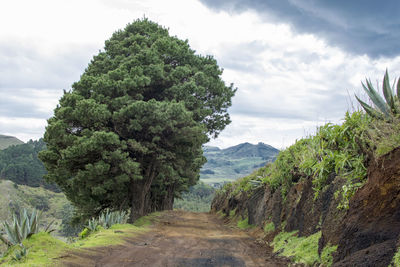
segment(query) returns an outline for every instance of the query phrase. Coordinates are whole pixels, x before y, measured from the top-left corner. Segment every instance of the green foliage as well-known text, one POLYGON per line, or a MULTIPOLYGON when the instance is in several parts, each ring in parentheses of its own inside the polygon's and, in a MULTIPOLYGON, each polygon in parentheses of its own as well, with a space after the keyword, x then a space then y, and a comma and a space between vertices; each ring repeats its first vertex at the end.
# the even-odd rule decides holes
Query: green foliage
POLYGON ((23 241, 23 246, 30 252, 21 261, 15 262, 13 259, 14 253, 18 253, 20 249, 19 245, 12 247, 1 260, 2 263, 6 266, 25 266, 29 267, 34 266, 57 266, 57 265, 54 259, 60 256, 64 252, 68 249, 68 245, 61 241, 53 237, 47 233, 42 232, 32 235, 30 238, 23 241))
POLYGON ((219 194, 226 194, 228 198, 229 197, 235 196, 241 193, 246 193, 249 197, 254 192, 252 191, 262 185, 262 179, 266 174, 269 170, 270 164, 266 166, 255 171, 251 174, 245 177, 237 179, 235 182, 225 183, 222 188, 216 191, 216 195, 219 194))
POLYGON ((61 228, 60 230, 61 234, 67 237, 70 237, 78 235, 78 234, 83 227, 83 223, 75 221, 73 220, 77 218, 74 217, 75 208, 69 203, 65 203, 67 204, 62 205, 60 212, 61 222, 61 228))
POLYGON ((90 234, 95 232, 99 230, 100 229, 108 229, 112 227, 113 225, 120 224, 120 225, 125 224, 128 218, 127 216, 127 212, 125 211, 111 211, 107 209, 102 212, 98 217, 93 217, 89 219, 87 224, 85 228, 80 232, 78 236, 82 239, 86 238, 90 234))
MULTIPOLYGON (((0 222, 7 221, 10 223, 13 221, 12 215, 14 213, 22 215, 21 211, 24 209, 30 211, 36 208, 37 210, 37 204, 44 203, 46 208, 42 210, 42 214, 40 218, 40 227, 44 227, 54 221, 51 227, 57 230, 53 233, 58 236, 65 236, 64 227, 68 227, 67 221, 63 219, 64 213, 73 212, 72 208, 70 204, 62 193, 58 193, 45 189, 42 187, 31 187, 23 185, 20 185, 16 187, 14 183, 8 180, 0 180, 0 222), (69 209, 65 209, 65 207, 69 207, 69 209)), ((80 225, 77 232, 70 234, 76 236, 82 228, 80 225)), ((6 249, 6 247, 0 245, 0 253, 6 249)))
POLYGON ((0 260, 0 264, 4 264, 6 266, 19 266, 23 267, 42 266, 60 266, 60 259, 72 252, 85 255, 87 252, 86 248, 106 246, 124 244, 128 237, 152 230, 148 226, 157 219, 160 213, 153 213, 140 219, 141 222, 146 222, 141 225, 122 224, 116 224, 107 229, 101 229, 83 239, 78 239, 75 243, 68 244, 46 233, 42 232, 32 235, 30 238, 23 241, 23 247, 29 249, 29 254, 23 259, 17 262, 13 261, 13 254, 20 250, 20 246, 19 245, 11 247, 7 253, 0 260))
MULTIPOLYGON (((34 209, 30 214, 25 208, 21 215, 15 214, 13 215, 13 219, 12 223, 3 222, 3 226, 6 236, 1 235, 0 240, 4 242, 6 245, 11 246, 22 244, 22 241, 39 231, 40 215, 41 213, 34 209)), ((48 226, 44 231, 48 231, 48 226)))
POLYGON ((23 260, 28 254, 29 253, 29 249, 27 249, 23 246, 22 245, 20 249, 15 251, 14 256, 12 256, 12 260, 16 262, 23 260))
POLYGON ((323 126, 319 127, 315 135, 299 140, 295 144, 280 152, 274 162, 270 163, 254 172, 250 175, 231 183, 226 184, 217 194, 226 193, 228 197, 235 196, 242 192, 246 192, 249 197, 260 182, 266 184, 273 190, 280 190, 284 199, 288 193, 291 187, 305 177, 311 177, 313 185, 315 199, 317 199, 322 191, 329 185, 331 177, 338 174, 345 182, 342 188, 334 195, 341 200, 338 208, 348 209, 349 199, 353 196, 357 189, 361 187, 365 181, 367 173, 366 167, 368 154, 371 150, 371 126, 374 121, 368 116, 359 111, 352 114, 346 113, 345 119, 342 125, 334 125, 329 123, 323 126))
MULTIPOLYGON (((366 160, 363 153, 368 147, 368 135, 367 131, 371 122, 370 118, 360 112, 355 112, 352 114, 346 113, 345 119, 342 125, 333 125, 329 123, 319 128, 316 135, 300 140, 285 150, 280 152, 275 162, 268 166, 263 177, 263 182, 269 185, 273 190, 280 189, 284 198, 293 184, 297 182, 303 177, 313 176, 313 186, 315 193, 315 198, 318 198, 320 192, 328 185, 329 177, 333 174, 338 175, 346 180, 346 184, 342 191, 347 191, 342 195, 346 197, 342 201, 347 201, 362 184, 366 176, 366 160)), ((343 207, 347 206, 343 203, 343 207)))
POLYGON ((326 266, 327 267, 331 266, 333 262, 333 258, 332 253, 336 252, 338 246, 332 246, 328 244, 323 249, 321 253, 320 262, 322 266, 326 266))
POLYGON ((371 146, 375 147, 375 156, 378 157, 383 155, 387 153, 400 146, 400 118, 396 117, 390 122, 382 120, 374 120, 371 124, 371 128, 369 131, 371 142, 371 146))
POLYGON ((248 223, 248 219, 247 217, 242 220, 239 220, 237 223, 237 227, 240 229, 244 230, 246 229, 253 228, 254 226, 248 223))
POLYGON ((275 226, 273 222, 268 222, 270 223, 265 223, 265 225, 263 229, 265 231, 263 232, 267 234, 274 231, 275 231, 275 226))
POLYGON ((155 222, 160 215, 162 213, 156 212, 154 212, 150 214, 142 217, 135 221, 133 225, 137 227, 145 227, 150 225, 155 222))
MULTIPOLYGON (((105 228, 106 229, 110 228, 112 225, 117 224, 125 224, 128 218, 127 217, 127 212, 125 211, 114 211, 106 210, 102 212, 98 218, 98 224, 105 228)), ((97 225, 96 226, 94 222, 92 225, 93 226, 95 225, 94 229, 96 229, 97 225)), ((90 220, 89 223, 90 225, 90 220)))
POLYGON ((318 242, 321 235, 321 231, 307 237, 297 237, 297 231, 291 232, 286 232, 282 231, 277 235, 275 237, 272 244, 274 248, 274 252, 279 252, 283 256, 290 257, 294 262, 299 263, 303 263, 309 266, 313 266, 315 264, 321 262, 318 253, 318 242))
POLYGON ((189 191, 182 194, 181 198, 175 199, 174 204, 174 209, 180 209, 188 211, 199 212, 209 212, 211 203, 214 196, 215 190, 213 187, 209 186, 204 183, 200 181, 195 185, 190 188, 189 191))
POLYGON ((201 146, 208 141, 210 136, 217 136, 231 120, 227 111, 235 91, 232 85, 228 86, 221 80, 222 71, 213 57, 196 55, 187 42, 169 35, 168 30, 147 19, 141 19, 127 25, 125 29, 115 32, 110 39, 105 42, 104 50, 94 57, 78 82, 74 83, 71 91, 65 92, 54 112, 54 116, 49 119, 44 138, 47 144, 47 150, 39 154, 48 171, 47 179, 58 184, 71 202, 88 218, 98 214, 106 208, 115 209, 131 208, 131 222, 148 211, 164 209, 173 203, 172 199, 185 191, 199 180, 199 171, 205 160, 202 154, 201 146), (144 201, 148 196, 150 201, 144 201))
MULTIPOLYGON (((78 234, 79 238, 83 239, 87 237, 87 235, 88 237, 90 233, 93 232, 93 231, 85 227, 79 234, 79 236, 78 234)), ((95 229, 94 232, 96 229, 95 227, 95 229)))
POLYGON ((21 144, 9 147, 3 150, 0 150, 0 178, 10 180, 17 184, 26 185, 33 187, 37 187, 42 186, 53 191, 59 192, 59 189, 53 184, 46 183, 42 177, 47 173, 43 164, 38 158, 38 153, 46 148, 46 146, 42 138, 37 141, 33 141, 31 140, 25 144, 21 144))
POLYGON ((391 267, 399 267, 400 265, 400 248, 398 248, 394 256, 393 255, 392 263, 388 266, 391 267))
POLYGON ((90 218, 92 219, 89 219, 88 223, 85 229, 87 229, 91 232, 92 232, 96 231, 98 226, 100 225, 99 220, 95 218, 90 218))
POLYGON ((383 81, 382 89, 384 97, 384 100, 375 89, 372 84, 370 80, 366 79, 366 86, 363 82, 362 85, 364 90, 367 94, 374 105, 374 107, 370 106, 359 98, 360 97, 355 96, 358 101, 367 113, 372 117, 383 120, 391 121, 400 114, 399 98, 400 96, 400 79, 398 80, 397 85, 397 91, 395 92, 396 88, 393 84, 393 89, 390 85, 388 71, 386 70, 383 81))

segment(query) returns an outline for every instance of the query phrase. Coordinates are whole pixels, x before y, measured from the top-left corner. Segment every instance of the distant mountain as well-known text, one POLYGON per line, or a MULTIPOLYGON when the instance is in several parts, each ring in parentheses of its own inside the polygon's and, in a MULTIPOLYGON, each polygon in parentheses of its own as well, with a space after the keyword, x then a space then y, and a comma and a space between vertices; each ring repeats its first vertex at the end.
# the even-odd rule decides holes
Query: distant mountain
POLYGON ((207 159, 207 163, 202 167, 200 174, 201 174, 200 178, 205 183, 217 186, 222 184, 227 181, 231 181, 249 174, 255 170, 274 160, 279 152, 279 150, 269 145, 263 143, 259 143, 255 145, 246 142, 241 144, 224 149, 221 149, 217 147, 207 146, 202 147, 204 155, 207 159))
POLYGON ((4 149, 10 146, 15 145, 24 144, 24 142, 15 137, 3 135, 0 135, 0 150, 4 149))
POLYGON ((262 143, 261 142, 256 145, 251 144, 246 142, 232 147, 227 148, 222 150, 223 155, 231 156, 235 158, 252 157, 261 157, 266 159, 267 160, 272 158, 270 157, 275 157, 275 156, 279 151, 279 150, 269 145, 262 143))

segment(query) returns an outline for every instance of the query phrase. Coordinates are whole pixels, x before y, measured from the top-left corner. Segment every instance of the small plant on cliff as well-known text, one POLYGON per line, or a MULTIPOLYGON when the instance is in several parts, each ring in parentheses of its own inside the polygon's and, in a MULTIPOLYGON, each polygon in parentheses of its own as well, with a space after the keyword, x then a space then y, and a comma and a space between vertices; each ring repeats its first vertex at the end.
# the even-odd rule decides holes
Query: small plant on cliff
POLYGON ((386 70, 383 81, 382 89, 384 97, 383 99, 373 86, 370 80, 366 79, 366 86, 363 82, 362 85, 365 91, 374 105, 374 107, 369 105, 360 99, 357 95, 355 96, 358 101, 367 113, 371 116, 377 119, 381 119, 389 121, 392 121, 394 117, 398 116, 400 113, 399 101, 400 93, 400 78, 397 83, 396 94, 395 91, 395 86, 391 87, 387 70, 386 70))
POLYGON ((307 237, 297 237, 297 231, 289 232, 283 231, 276 235, 273 241, 274 252, 278 252, 283 256, 290 257, 294 262, 299 263, 303 263, 309 266, 313 266, 315 264, 320 262, 320 258, 318 254, 318 242, 321 235, 321 231, 307 237))

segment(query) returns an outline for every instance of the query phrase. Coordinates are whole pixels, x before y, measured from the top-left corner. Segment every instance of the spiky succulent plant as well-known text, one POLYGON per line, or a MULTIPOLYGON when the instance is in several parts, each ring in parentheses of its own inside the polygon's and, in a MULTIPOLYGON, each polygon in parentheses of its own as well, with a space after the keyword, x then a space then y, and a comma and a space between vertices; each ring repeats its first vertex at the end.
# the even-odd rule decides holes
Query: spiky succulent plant
POLYGON ((115 211, 111 212, 110 210, 106 210, 100 214, 99 219, 99 224, 106 228, 106 229, 111 227, 112 225, 117 224, 122 224, 126 223, 127 218, 127 214, 126 211, 115 211))
MULTIPOLYGON (((30 213, 24 208, 20 215, 17 215, 15 212, 13 215, 13 219, 11 223, 3 222, 3 226, 4 230, 0 235, 0 240, 8 246, 19 245, 17 244, 22 244, 22 241, 34 234, 39 233, 39 224, 41 215, 41 211, 35 209, 30 213)), ((46 226, 44 230, 46 232, 51 232, 55 230, 50 230, 51 225, 54 221, 46 226)))
POLYGON ((356 95, 355 96, 358 101, 366 112, 371 116, 375 118, 390 121, 395 117, 400 114, 400 105, 399 101, 400 93, 400 78, 395 89, 395 82, 392 86, 390 85, 388 71, 386 70, 383 81, 382 89, 384 97, 383 99, 373 86, 370 80, 366 79, 366 84, 362 83, 363 88, 368 95, 374 106, 369 105, 363 101, 356 95))
POLYGON ((7 246, 21 244, 23 240, 38 232, 39 228, 39 220, 41 213, 34 209, 30 215, 25 208, 20 216, 16 215, 18 214, 13 214, 13 218, 12 223, 4 222, 3 225, 6 236, 2 235, 0 238, 7 246))

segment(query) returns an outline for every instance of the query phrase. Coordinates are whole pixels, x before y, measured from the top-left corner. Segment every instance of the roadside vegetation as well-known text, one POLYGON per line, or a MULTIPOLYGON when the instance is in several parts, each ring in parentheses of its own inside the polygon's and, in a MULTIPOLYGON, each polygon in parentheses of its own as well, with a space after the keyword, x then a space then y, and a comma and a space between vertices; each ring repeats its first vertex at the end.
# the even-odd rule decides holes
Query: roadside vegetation
MULTIPOLYGON (((350 199, 361 186, 367 181, 367 168, 373 160, 387 153, 400 146, 400 80, 392 86, 386 71, 382 84, 383 98, 368 79, 362 86, 370 100, 371 106, 356 96, 363 110, 356 111, 352 113, 346 112, 343 123, 336 125, 329 123, 318 128, 315 134, 297 141, 291 146, 279 153, 275 161, 255 171, 250 175, 224 185, 222 189, 216 192, 216 195, 222 194, 230 198, 240 199, 244 194, 248 198, 261 186, 267 186, 274 192, 279 190, 284 202, 291 188, 302 180, 311 178, 315 201, 319 196, 330 184, 332 176, 341 178, 344 184, 333 194, 338 201, 337 209, 344 210, 348 209, 350 199)), ((274 249, 282 255, 291 257, 294 262, 300 262, 310 265, 321 263, 328 266, 332 263, 331 254, 337 247, 327 245, 321 255, 317 253, 320 232, 308 237, 298 237, 296 232, 285 233, 282 226, 273 243, 274 249)), ((273 232, 273 226, 266 222, 265 227, 265 233, 273 232)))
MULTIPOLYGON (((96 218, 92 218, 88 221, 88 225, 84 228, 79 236, 72 239, 68 243, 51 236, 49 228, 40 229, 36 226, 40 224, 40 212, 34 211, 31 213, 25 211, 21 218, 15 217, 12 227, 5 226, 6 232, 0 238, 3 242, 6 242, 9 248, 0 259, 0 265, 13 266, 55 266, 64 256, 76 253, 86 253, 80 249, 87 248, 124 244, 126 237, 132 235, 149 231, 149 226, 156 220, 160 213, 154 213, 139 219, 133 224, 126 224, 127 216, 126 212, 114 212, 106 211, 96 218)), ((9 225, 6 221, 3 225, 9 225)))

